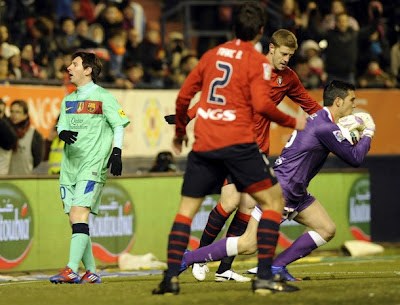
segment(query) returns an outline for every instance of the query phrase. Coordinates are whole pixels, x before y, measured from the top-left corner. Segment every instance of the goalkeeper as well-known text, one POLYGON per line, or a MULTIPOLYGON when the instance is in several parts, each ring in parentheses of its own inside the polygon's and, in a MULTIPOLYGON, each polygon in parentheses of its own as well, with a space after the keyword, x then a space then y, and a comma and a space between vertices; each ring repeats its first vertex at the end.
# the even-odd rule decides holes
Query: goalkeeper
MULTIPOLYGON (((375 131, 375 125, 369 114, 363 113, 356 113, 352 120, 346 119, 343 124, 351 131, 355 129, 361 132, 361 140, 355 145, 350 144, 351 139, 347 140, 336 123, 340 118, 350 115, 354 107, 355 89, 353 85, 339 81, 333 81, 324 89, 324 108, 309 117, 306 128, 302 131, 294 131, 282 152, 280 157, 276 160, 274 170, 282 189, 285 200, 285 211, 283 215, 300 223, 310 228, 310 231, 303 234, 288 248, 277 256, 272 263, 272 273, 281 275, 283 279, 290 281, 300 280, 289 274, 286 266, 292 262, 311 253, 314 249, 325 244, 334 237, 336 228, 334 223, 319 201, 308 192, 307 188, 311 180, 321 169, 330 152, 335 154, 350 165, 356 167, 360 166, 370 148, 370 143, 375 131)), ((253 212, 245 233, 239 237, 231 237, 222 239, 211 245, 184 254, 181 271, 194 263, 204 263, 211 257, 215 260, 219 260, 226 256, 233 256, 239 254, 253 254, 257 249, 257 228, 261 213, 257 207, 253 212)))
POLYGON ((50 278, 51 283, 100 283, 101 279, 96 273, 96 268, 89 231, 88 219, 90 213, 97 215, 107 174, 107 168, 111 166, 111 173, 115 176, 121 175, 122 169, 121 153, 123 141, 123 130, 130 122, 114 97, 106 90, 95 83, 101 71, 102 65, 94 53, 78 52, 72 56, 72 63, 67 69, 72 83, 77 87, 76 91, 65 97, 62 102, 60 116, 57 126, 57 131, 61 140, 65 141, 60 174, 60 191, 65 213, 69 215, 69 221, 72 228, 72 235, 70 244, 69 261, 63 272, 50 278), (86 268, 86 273, 80 278, 78 271, 81 260, 86 268))

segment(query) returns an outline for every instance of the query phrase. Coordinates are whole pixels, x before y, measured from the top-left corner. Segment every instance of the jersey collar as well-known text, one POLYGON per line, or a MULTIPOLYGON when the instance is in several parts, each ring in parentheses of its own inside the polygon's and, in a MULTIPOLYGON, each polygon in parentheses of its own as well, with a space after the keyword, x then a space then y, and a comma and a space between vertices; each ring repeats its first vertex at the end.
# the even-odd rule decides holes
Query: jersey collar
POLYGON ((327 107, 323 107, 323 111, 324 109, 327 113, 329 118, 332 122, 336 122, 335 121, 330 111, 327 107))

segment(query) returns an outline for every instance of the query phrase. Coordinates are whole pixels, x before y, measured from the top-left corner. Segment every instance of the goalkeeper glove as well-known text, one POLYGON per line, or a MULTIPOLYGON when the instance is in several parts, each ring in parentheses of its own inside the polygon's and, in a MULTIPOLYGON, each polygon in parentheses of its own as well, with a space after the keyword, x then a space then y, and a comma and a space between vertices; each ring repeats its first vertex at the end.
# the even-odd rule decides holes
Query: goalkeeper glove
POLYGON ((77 139, 78 132, 71 131, 67 130, 64 130, 60 132, 59 137, 62 140, 67 144, 70 145, 74 143, 77 139))
POLYGON ((354 115, 349 115, 339 119, 339 124, 344 127, 351 132, 351 131, 356 130, 362 131, 365 127, 362 118, 359 117, 354 115))
POLYGON ((110 156, 107 164, 107 168, 109 168, 111 164, 111 173, 115 176, 120 176, 122 172, 122 165, 121 154, 121 150, 120 148, 114 147, 110 156))
MULTIPOLYGON (((173 115, 168 115, 164 116, 165 121, 169 124, 171 125, 175 124, 175 114, 171 114, 173 115)), ((189 123, 191 119, 189 118, 191 117, 187 116, 187 123, 189 123)))
POLYGON ((375 124, 370 114, 369 114, 365 112, 359 112, 354 115, 362 119, 364 123, 365 129, 362 131, 361 138, 365 136, 369 136, 371 138, 373 137, 376 129, 375 124))

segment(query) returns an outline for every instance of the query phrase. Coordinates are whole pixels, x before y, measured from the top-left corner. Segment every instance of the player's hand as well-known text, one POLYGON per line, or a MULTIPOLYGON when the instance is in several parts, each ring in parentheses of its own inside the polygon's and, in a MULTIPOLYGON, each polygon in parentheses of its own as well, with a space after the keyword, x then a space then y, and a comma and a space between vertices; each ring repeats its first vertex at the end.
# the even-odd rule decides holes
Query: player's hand
POLYGON ((188 139, 187 135, 185 135, 180 137, 175 136, 173 139, 172 146, 173 152, 178 155, 182 152, 182 144, 184 143, 187 148, 188 143, 188 139))
POLYGON ((109 168, 111 164, 111 173, 115 176, 120 176, 122 172, 122 165, 121 154, 121 150, 120 148, 114 147, 110 156, 107 164, 107 168, 109 168))
POLYGON ((306 118, 302 117, 298 117, 300 118, 296 118, 296 122, 295 129, 297 130, 301 130, 305 129, 307 122, 306 118))
POLYGON ((165 121, 169 124, 171 124, 169 125, 175 124, 175 114, 171 114, 173 115, 168 115, 164 116, 165 121))
POLYGON ((351 132, 355 130, 361 131, 365 129, 366 127, 362 118, 359 117, 354 115, 349 115, 339 119, 339 121, 340 125, 344 127, 350 131, 351 132))
POLYGON ((376 127, 371 115, 369 113, 363 112, 358 112, 360 113, 355 113, 354 115, 362 119, 365 127, 361 134, 361 138, 365 136, 367 136, 371 138, 373 137, 376 130, 376 127))
POLYGON ((74 143, 77 139, 78 132, 71 131, 67 130, 64 130, 60 132, 59 137, 62 140, 67 144, 70 145, 74 143))

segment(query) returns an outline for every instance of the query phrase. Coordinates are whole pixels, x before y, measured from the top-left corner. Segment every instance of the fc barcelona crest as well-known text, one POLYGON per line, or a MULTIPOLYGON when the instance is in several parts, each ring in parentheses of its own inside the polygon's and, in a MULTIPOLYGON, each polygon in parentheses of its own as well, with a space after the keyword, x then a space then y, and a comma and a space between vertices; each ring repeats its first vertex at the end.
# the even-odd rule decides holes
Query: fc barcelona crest
POLYGON ((79 102, 78 105, 77 112, 81 112, 84 108, 84 102, 79 102))
POLYGON ((283 80, 281 76, 278 76, 277 81, 278 85, 281 86, 283 82, 283 80))
POLYGON ((96 107, 96 104, 94 102, 90 102, 87 104, 87 108, 88 112, 92 112, 91 113, 95 111, 96 107))

